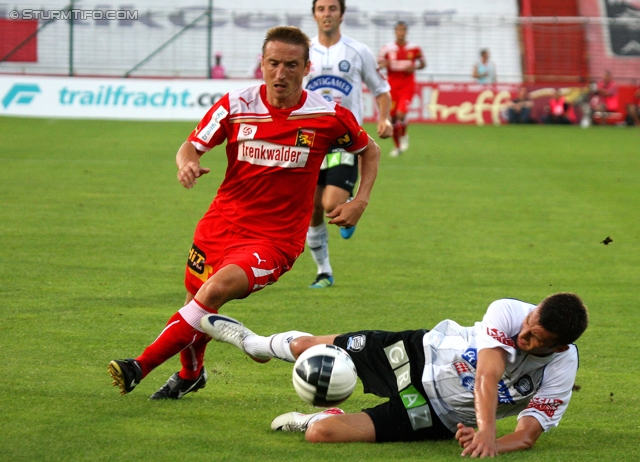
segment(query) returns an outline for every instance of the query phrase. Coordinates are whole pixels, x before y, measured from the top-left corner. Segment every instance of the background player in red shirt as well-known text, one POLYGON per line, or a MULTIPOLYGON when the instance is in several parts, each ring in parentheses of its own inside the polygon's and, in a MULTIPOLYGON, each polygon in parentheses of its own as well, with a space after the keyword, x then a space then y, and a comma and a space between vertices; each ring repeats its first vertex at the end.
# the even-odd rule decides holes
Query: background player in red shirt
POLYGON ((408 28, 406 22, 400 21, 395 26, 396 41, 385 45, 381 49, 379 55, 379 67, 387 69, 387 78, 390 85, 392 102, 391 111, 392 123, 394 128, 393 137, 395 147, 390 154, 394 158, 409 148, 409 139, 406 133, 407 127, 406 115, 415 91, 415 70, 426 68, 426 61, 419 45, 407 41, 406 37, 408 28))
MULTIPOLYGON (((156 340, 137 358, 111 361, 108 370, 122 394, 131 392, 150 371, 179 352, 182 366, 150 399, 178 399, 205 386, 207 377, 203 362, 206 345, 212 339, 200 328, 200 318, 215 312, 228 301, 246 297, 272 283, 289 270, 304 248, 307 229, 312 211, 314 194, 321 164, 330 147, 339 146, 361 158, 361 184, 353 200, 338 206, 329 215, 331 224, 354 227, 366 208, 377 173, 380 153, 379 147, 365 132, 350 111, 302 88, 303 79, 310 71, 309 38, 296 27, 276 27, 268 31, 263 46, 262 68, 265 84, 232 91, 221 98, 208 112, 177 153, 178 179, 187 190, 194 186, 198 178, 211 170, 200 165, 200 157, 207 151, 225 142, 228 161, 225 177, 209 209, 197 225, 185 272, 186 304, 172 316, 156 340)), ((256 361, 265 362, 269 359, 256 357, 256 361)))

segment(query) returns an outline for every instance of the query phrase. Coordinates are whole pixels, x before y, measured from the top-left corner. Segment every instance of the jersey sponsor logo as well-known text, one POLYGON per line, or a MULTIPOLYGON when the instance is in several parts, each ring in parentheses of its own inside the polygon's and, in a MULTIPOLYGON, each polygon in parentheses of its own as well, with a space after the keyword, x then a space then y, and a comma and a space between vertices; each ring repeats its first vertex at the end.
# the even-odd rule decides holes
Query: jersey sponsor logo
POLYGON ((204 282, 208 279, 213 272, 212 266, 205 264, 206 258, 205 253, 194 244, 193 244, 188 256, 187 265, 189 272, 196 277, 204 282))
POLYGON ((473 373, 465 361, 458 361, 453 364, 459 377, 462 387, 466 389, 467 391, 472 392, 474 391, 475 381, 475 377, 473 373))
POLYGON ((346 148, 351 146, 355 143, 354 142, 350 134, 346 133, 340 137, 336 139, 335 143, 338 147, 342 148, 346 148))
POLYGON ((351 65, 349 61, 347 60, 341 60, 338 65, 338 69, 342 72, 348 73, 351 67, 351 65))
POLYGON ((468 362, 471 366, 475 368, 477 363, 477 349, 473 348, 468 348, 461 356, 462 358, 468 362))
POLYGON ((198 132, 197 137, 199 139, 205 143, 208 143, 220 127, 221 125, 220 121, 228 115, 228 111, 223 107, 221 106, 212 114, 210 122, 198 132))
POLYGON ((518 393, 522 395, 522 396, 526 396, 532 393, 534 389, 533 381, 529 375, 525 375, 519 379, 514 385, 514 387, 518 393))
POLYGON ((498 402, 502 404, 515 404, 515 402, 511 395, 508 387, 505 383, 504 380, 500 380, 498 384, 498 402))
POLYGON ((404 405, 405 409, 410 409, 418 407, 427 404, 426 400, 416 388, 412 385, 403 390, 399 393, 404 405))
POLYGON ((257 126, 241 123, 238 132, 237 141, 243 141, 247 140, 254 139, 255 135, 257 131, 257 126))
POLYGON ((358 352, 363 350, 366 344, 366 336, 360 334, 349 338, 347 342, 347 351, 358 352))
POLYGON ((346 95, 350 94, 353 88, 353 86, 346 80, 342 78, 336 76, 328 75, 321 75, 310 80, 307 85, 306 89, 310 91, 316 91, 320 89, 327 88, 337 90, 341 92, 346 95))
POLYGON ((503 332, 495 328, 491 328, 487 327, 487 333, 490 337, 506 346, 514 348, 516 347, 513 338, 509 337, 503 332))
POLYGON ((316 133, 316 129, 306 129, 302 128, 298 130, 296 140, 296 147, 306 147, 310 148, 314 146, 313 145, 316 133))
POLYGON ((267 142, 254 140, 250 140, 239 143, 238 148, 238 160, 261 166, 288 168, 300 168, 305 166, 310 150, 308 147, 301 147, 285 146, 267 142))
POLYGON ((534 397, 528 404, 527 409, 535 409, 544 413, 549 417, 553 417, 558 408, 563 404, 563 401, 559 399, 552 399, 538 398, 534 397))

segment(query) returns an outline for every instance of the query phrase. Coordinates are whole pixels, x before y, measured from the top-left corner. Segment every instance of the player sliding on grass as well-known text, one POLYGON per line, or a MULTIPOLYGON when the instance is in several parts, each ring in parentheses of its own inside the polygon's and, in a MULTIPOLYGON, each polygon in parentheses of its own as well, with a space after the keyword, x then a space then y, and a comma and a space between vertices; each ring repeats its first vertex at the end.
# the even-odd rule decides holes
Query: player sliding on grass
POLYGON ((292 362, 305 350, 317 344, 333 344, 346 350, 353 360, 365 392, 388 398, 388 402, 355 414, 345 414, 336 408, 308 415, 292 412, 278 416, 271 424, 272 430, 305 431, 309 442, 380 442, 457 439, 465 456, 477 457, 494 456, 500 453, 532 448, 542 433, 558 425, 569 404, 578 366, 578 351, 574 343, 587 328, 588 311, 578 296, 566 292, 546 297, 538 306, 512 299, 503 299, 492 302, 482 320, 469 328, 450 320, 441 321, 433 329, 397 332, 367 331, 316 337, 301 332, 291 331, 264 337, 257 335, 233 319, 215 315, 205 316, 201 322, 202 328, 216 340, 232 344, 250 355, 265 358, 275 357, 292 362), (495 420, 518 414, 518 422, 514 432, 497 438, 495 420))
POLYGON ((186 268, 185 285, 187 289, 186 305, 172 316, 156 340, 138 358, 111 361, 108 370, 122 394, 130 392, 157 366, 180 352, 182 367, 150 399, 178 399, 205 386, 207 377, 203 362, 206 345, 212 339, 200 328, 200 320, 205 314, 215 313, 228 301, 245 297, 275 282, 290 269, 303 250, 320 166, 328 149, 341 142, 346 151, 361 157, 362 180, 357 194, 351 202, 338 206, 330 215, 332 225, 355 226, 366 208, 377 173, 380 149, 360 126, 351 112, 301 87, 310 67, 308 37, 295 27, 278 27, 269 30, 263 44, 262 68, 265 84, 229 92, 211 108, 177 153, 178 179, 185 188, 193 188, 198 178, 210 170, 200 165, 200 155, 225 141, 228 164, 225 177, 210 208, 197 225, 186 268))

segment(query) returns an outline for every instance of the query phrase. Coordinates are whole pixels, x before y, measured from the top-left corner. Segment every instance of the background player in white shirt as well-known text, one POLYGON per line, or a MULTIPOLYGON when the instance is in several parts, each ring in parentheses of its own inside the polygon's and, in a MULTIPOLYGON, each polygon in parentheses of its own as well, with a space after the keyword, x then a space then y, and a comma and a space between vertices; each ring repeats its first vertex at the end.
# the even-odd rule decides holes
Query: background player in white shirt
MULTIPOLYGON (((376 99, 379 111, 377 134, 382 138, 390 137, 394 131, 389 118, 391 104, 390 89, 389 85, 379 72, 375 56, 367 46, 341 34, 340 28, 346 8, 344 0, 313 0, 312 11, 318 27, 318 35, 311 40, 310 56, 311 68, 306 83, 306 89, 320 94, 329 101, 334 101, 352 112, 361 124, 363 120, 362 84, 365 83, 376 99)), ((329 214, 338 206, 348 201, 357 182, 358 174, 357 157, 345 152, 338 144, 327 156, 320 174, 314 200, 314 208, 307 236, 307 242, 317 267, 317 276, 310 288, 324 288, 333 285, 334 281, 328 250, 328 233, 324 218, 325 213, 329 214)), ((355 227, 340 227, 341 236, 346 239, 350 238, 355 230, 355 227)))
POLYGON ((462 456, 478 457, 494 456, 500 453, 531 448, 543 432, 557 426, 569 404, 578 366, 578 352, 574 343, 588 326, 588 312, 579 297, 569 293, 559 293, 547 297, 538 306, 513 299, 501 299, 492 303, 481 321, 470 327, 463 327, 451 320, 442 321, 431 330, 415 330, 399 332, 367 331, 316 337, 301 332, 291 331, 264 337, 256 335, 233 319, 213 315, 202 318, 201 327, 216 340, 232 344, 250 355, 277 358, 292 362, 305 350, 317 344, 333 344, 346 350, 353 360, 365 392, 388 398, 388 402, 355 414, 345 414, 337 408, 309 415, 294 412, 281 415, 272 422, 272 430, 305 431, 307 440, 313 442, 379 442, 433 440, 456 438, 463 449, 462 456), (519 417, 514 432, 496 438, 496 420, 513 414, 519 417))

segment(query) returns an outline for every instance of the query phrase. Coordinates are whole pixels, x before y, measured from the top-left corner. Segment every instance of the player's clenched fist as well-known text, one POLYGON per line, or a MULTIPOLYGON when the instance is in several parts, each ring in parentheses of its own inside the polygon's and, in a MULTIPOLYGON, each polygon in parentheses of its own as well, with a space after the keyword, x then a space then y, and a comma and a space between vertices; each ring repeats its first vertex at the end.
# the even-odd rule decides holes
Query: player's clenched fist
POLYGON ((193 161, 189 161, 182 166, 179 170, 177 175, 178 179, 183 186, 188 189, 192 188, 197 182, 197 178, 205 174, 210 172, 210 169, 201 167, 199 163, 193 161))

